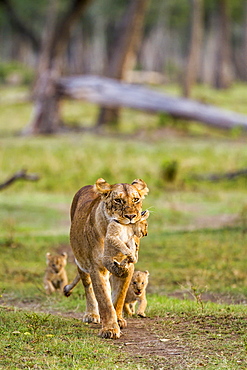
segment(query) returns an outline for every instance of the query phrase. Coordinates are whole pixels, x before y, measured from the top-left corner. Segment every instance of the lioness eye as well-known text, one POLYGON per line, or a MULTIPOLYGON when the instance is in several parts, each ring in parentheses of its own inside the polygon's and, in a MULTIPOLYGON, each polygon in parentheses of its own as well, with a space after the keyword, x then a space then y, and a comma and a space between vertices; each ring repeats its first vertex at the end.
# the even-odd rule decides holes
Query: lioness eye
POLYGON ((133 201, 135 203, 137 203, 141 200, 138 198, 134 198, 133 201))
POLYGON ((122 203, 122 199, 118 198, 117 198, 113 200, 117 203, 122 203))

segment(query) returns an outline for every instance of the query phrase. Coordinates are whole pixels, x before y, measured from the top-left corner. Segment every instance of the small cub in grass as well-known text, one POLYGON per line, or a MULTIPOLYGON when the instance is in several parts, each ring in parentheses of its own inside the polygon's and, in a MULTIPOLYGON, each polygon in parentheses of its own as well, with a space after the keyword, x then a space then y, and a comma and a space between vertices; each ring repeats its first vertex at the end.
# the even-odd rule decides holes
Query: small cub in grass
POLYGON ((67 274, 65 268, 65 267, 67 263, 67 253, 63 252, 65 253, 63 253, 59 255, 52 255, 49 253, 46 254, 46 260, 47 266, 44 279, 44 284, 45 290, 47 294, 50 294, 56 291, 64 292, 63 291, 64 287, 68 282, 67 274))
POLYGON ((124 312, 129 315, 131 316, 136 313, 135 312, 135 306, 138 301, 138 304, 137 315, 141 317, 146 317, 145 312, 145 311, 147 304, 146 294, 146 290, 148 283, 148 279, 149 273, 146 269, 146 271, 135 271, 128 289, 124 305, 124 312))

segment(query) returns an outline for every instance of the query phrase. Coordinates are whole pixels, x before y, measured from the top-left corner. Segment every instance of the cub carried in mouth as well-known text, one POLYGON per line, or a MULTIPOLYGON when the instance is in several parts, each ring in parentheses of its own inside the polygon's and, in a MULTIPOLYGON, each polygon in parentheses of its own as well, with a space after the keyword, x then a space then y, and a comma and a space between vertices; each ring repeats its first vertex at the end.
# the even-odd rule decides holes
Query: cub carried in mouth
MULTIPOLYGON (((103 264, 113 275, 120 277, 126 277, 128 273, 129 263, 136 263, 138 259, 139 243, 139 239, 148 235, 148 224, 146 220, 149 216, 149 211, 147 210, 141 212, 141 219, 134 224, 121 224, 115 220, 111 221, 108 226, 104 246, 103 264)), ((70 296, 73 289, 78 283, 80 280, 79 272, 72 282, 64 287, 64 296, 70 296)))
POLYGON ((124 307, 124 312, 130 316, 131 316, 136 313, 135 312, 135 306, 138 301, 138 304, 137 315, 141 317, 146 317, 145 311, 147 304, 146 294, 146 290, 148 283, 148 279, 149 273, 146 269, 146 271, 135 271, 132 278, 131 282, 129 286, 125 300, 124 307))
POLYGON ((67 263, 67 253, 63 252, 65 253, 63 253, 59 255, 52 255, 49 253, 46 254, 46 258, 47 266, 44 278, 44 284, 45 290, 47 294, 50 294, 56 291, 64 292, 63 291, 63 290, 65 286, 68 282, 67 275, 65 268, 65 267, 67 263))
POLYGON ((136 263, 138 259, 139 243, 139 239, 147 235, 147 231, 148 225, 146 220, 149 216, 149 212, 150 211, 146 210, 141 213, 141 219, 135 223, 123 224, 119 223, 117 220, 113 220, 109 223, 105 239, 104 247, 103 264, 110 272, 116 276, 121 277, 127 276, 130 263, 136 263))

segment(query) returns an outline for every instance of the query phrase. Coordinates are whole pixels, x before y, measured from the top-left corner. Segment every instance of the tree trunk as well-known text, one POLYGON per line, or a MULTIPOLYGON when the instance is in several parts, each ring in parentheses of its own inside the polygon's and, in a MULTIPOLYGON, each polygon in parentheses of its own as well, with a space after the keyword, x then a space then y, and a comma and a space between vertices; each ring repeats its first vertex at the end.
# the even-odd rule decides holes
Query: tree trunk
POLYGON ((75 76, 77 77, 64 78, 59 80, 57 86, 58 91, 61 96, 69 96, 70 98, 86 100, 96 104, 100 104, 107 107, 126 107, 140 110, 144 110, 150 113, 163 112, 167 113, 175 118, 181 118, 184 120, 201 122, 207 125, 218 128, 223 129, 241 128, 247 131, 247 116, 233 112, 220 109, 210 105, 206 105, 190 99, 182 98, 178 98, 156 92, 150 89, 117 81, 112 79, 94 76, 75 76))
POLYGON ((40 48, 40 40, 36 34, 27 27, 26 28, 26 24, 21 21, 18 16, 13 5, 12 4, 9 0, 0 0, 0 5, 3 5, 9 18, 10 22, 12 26, 18 33, 22 38, 30 42, 35 52, 39 52, 40 48))
MULTIPOLYGON (((105 74, 109 77, 120 80, 124 79, 126 72, 134 65, 138 46, 140 42, 141 38, 145 13, 149 2, 149 0, 130 0, 127 10, 123 16, 116 33, 115 41, 111 51, 111 54, 108 67, 105 74)), ((107 123, 117 124, 119 117, 120 110, 117 108, 101 107, 100 110, 97 122, 97 127, 107 123)))
POLYGON ((242 79, 245 81, 247 81, 247 2, 244 2, 244 10, 243 8, 244 13, 244 17, 243 36, 243 54, 241 59, 242 79))
POLYGON ((55 133, 61 125, 59 102, 59 97, 56 90, 56 81, 61 76, 62 70, 62 57, 68 43, 71 29, 91 0, 73 0, 63 17, 58 21, 58 0, 50 0, 50 5, 48 9, 47 21, 45 26, 41 51, 38 67, 38 74, 34 90, 34 106, 33 115, 30 123, 23 131, 24 134, 48 134, 55 133))
POLYGON ((189 51, 185 71, 185 77, 183 83, 183 96, 189 97, 191 93, 191 89, 195 83, 198 76, 198 72, 200 60, 201 52, 201 47, 203 31, 203 0, 192 0, 192 18, 191 31, 189 51))
POLYGON ((229 7, 228 0, 218 0, 218 34, 217 36, 218 44, 216 53, 215 70, 214 87, 218 89, 224 89, 230 87, 233 79, 232 63, 231 56, 231 49, 230 26, 229 7))

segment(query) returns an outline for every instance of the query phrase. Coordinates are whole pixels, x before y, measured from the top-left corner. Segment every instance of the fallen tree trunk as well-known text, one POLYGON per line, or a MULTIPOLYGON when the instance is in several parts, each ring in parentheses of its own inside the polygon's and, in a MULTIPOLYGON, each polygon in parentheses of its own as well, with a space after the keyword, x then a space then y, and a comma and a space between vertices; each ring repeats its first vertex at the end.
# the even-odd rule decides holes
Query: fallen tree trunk
POLYGON ((57 89, 60 95, 69 97, 75 99, 80 99, 90 101, 90 102, 109 107, 125 107, 152 112, 164 112, 176 118, 193 121, 197 121, 217 128, 228 129, 236 127, 247 129, 247 116, 230 111, 224 110, 189 99, 169 96, 169 95, 157 92, 147 88, 117 81, 109 78, 94 76, 76 76, 74 77, 62 78, 57 81, 57 89))

